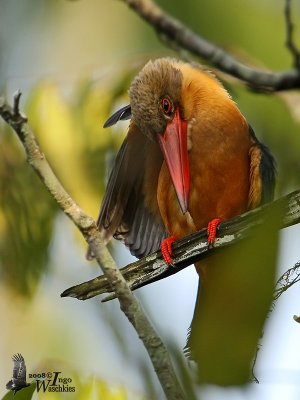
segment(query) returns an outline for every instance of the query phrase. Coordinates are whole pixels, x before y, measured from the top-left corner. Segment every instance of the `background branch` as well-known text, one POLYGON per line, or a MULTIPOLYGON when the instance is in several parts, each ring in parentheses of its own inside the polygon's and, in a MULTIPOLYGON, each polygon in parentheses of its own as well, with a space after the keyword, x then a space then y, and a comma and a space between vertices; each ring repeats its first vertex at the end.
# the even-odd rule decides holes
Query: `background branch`
MULTIPOLYGON (((207 247, 207 237, 206 228, 200 231, 182 239, 174 244, 173 249, 173 257, 175 268, 171 268, 163 261, 160 250, 151 254, 138 261, 128 265, 120 270, 131 288, 133 290, 141 287, 174 274, 178 272, 197 261, 222 248, 233 244, 247 237, 255 226, 263 224, 265 212, 272 209, 284 207, 285 213, 282 223, 282 228, 296 224, 300 222, 300 190, 288 195, 274 202, 251 211, 236 217, 229 221, 224 222, 219 225, 218 236, 213 248, 207 247)), ((62 297, 69 296, 84 300, 100 294, 111 293, 112 291, 104 275, 78 285, 72 287, 62 293, 62 297)), ((114 294, 102 300, 105 301, 115 298, 114 294)), ((284 282, 283 278, 278 282, 284 282)))
POLYGON ((286 0, 285 3, 285 7, 284 12, 286 23, 286 45, 287 47, 290 51, 294 59, 294 64, 295 68, 300 69, 300 53, 295 44, 293 35, 294 33, 294 25, 292 21, 291 5, 292 1, 290 0, 286 0))
POLYGON ((39 146, 35 136, 27 123, 27 118, 19 113, 20 91, 15 95, 13 107, 5 103, 4 99, 0 97, 0 114, 5 121, 13 128, 23 145, 27 156, 27 160, 38 175, 54 199, 63 211, 73 222, 78 228, 86 240, 90 245, 92 250, 99 265, 104 273, 111 290, 114 292, 120 303, 121 308, 135 329, 139 337, 142 341, 149 355, 157 375, 167 398, 171 400, 176 399, 183 399, 184 396, 174 371, 166 348, 153 327, 147 318, 139 302, 132 293, 125 279, 118 269, 114 261, 106 247, 102 244, 100 232, 97 229, 94 220, 85 213, 74 201, 66 191, 56 177, 46 159, 39 146))
MULTIPOLYGON (((156 30, 159 35, 164 35, 168 40, 168 42, 175 44, 196 55, 206 60, 212 65, 220 70, 237 78, 248 84, 253 88, 274 91, 296 88, 300 88, 300 70, 297 63, 296 67, 290 70, 278 72, 270 72, 247 66, 224 50, 205 39, 174 18, 169 15, 160 8, 151 0, 122 0, 130 7, 156 30)), ((289 37, 291 37, 292 30, 289 28, 289 37)), ((287 1, 287 6, 289 11, 289 1, 287 1)))

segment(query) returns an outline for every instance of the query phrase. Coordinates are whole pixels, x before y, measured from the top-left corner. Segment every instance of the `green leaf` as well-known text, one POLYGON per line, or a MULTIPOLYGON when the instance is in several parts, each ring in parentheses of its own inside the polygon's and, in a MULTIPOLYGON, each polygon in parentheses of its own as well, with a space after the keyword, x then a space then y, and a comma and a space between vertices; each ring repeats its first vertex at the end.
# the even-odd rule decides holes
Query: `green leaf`
POLYGON ((14 395, 12 391, 10 391, 1 399, 4 400, 31 400, 36 389, 36 383, 31 383, 29 387, 24 388, 19 391, 14 395))
POLYGON ((54 203, 38 178, 26 163, 24 153, 10 130, 5 130, 0 144, 0 269, 2 281, 15 290, 25 295, 32 294, 40 278, 46 267, 48 259, 48 249, 52 234, 53 217, 56 209, 54 203))
POLYGON ((202 268, 205 262, 205 274, 201 283, 194 316, 192 323, 189 342, 193 358, 198 362, 198 377, 200 382, 225 386, 246 384, 251 378, 252 364, 268 313, 271 305, 275 282, 278 241, 278 231, 282 214, 281 210, 275 209, 265 214, 264 225, 251 229, 249 237, 236 245, 221 250, 202 262, 202 268))

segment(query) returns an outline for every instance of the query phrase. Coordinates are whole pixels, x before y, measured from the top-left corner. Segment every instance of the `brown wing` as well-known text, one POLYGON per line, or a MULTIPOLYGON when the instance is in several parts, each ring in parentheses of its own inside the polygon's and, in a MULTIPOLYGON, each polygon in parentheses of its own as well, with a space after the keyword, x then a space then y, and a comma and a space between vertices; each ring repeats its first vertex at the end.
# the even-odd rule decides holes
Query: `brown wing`
MULTIPOLYGON (((148 150, 154 146, 145 135, 141 134, 136 125, 131 123, 128 134, 121 147, 116 158, 115 164, 109 178, 105 195, 101 207, 97 223, 105 241, 109 241, 112 236, 119 240, 122 240, 129 248, 131 253, 139 258, 144 256, 158 249, 162 240, 167 236, 159 212, 156 199, 155 181, 158 177, 158 173, 161 165, 153 165, 153 170, 158 172, 153 174, 147 169, 151 168, 151 156, 152 152, 148 150), (152 182, 148 181, 151 177, 152 182)), ((162 163, 162 159, 155 157, 153 161, 162 163)))
POLYGON ((249 152, 250 162, 250 186, 248 204, 248 208, 252 209, 273 200, 275 184, 276 173, 275 160, 267 147, 258 140, 251 126, 249 126, 250 135, 253 142, 249 152))

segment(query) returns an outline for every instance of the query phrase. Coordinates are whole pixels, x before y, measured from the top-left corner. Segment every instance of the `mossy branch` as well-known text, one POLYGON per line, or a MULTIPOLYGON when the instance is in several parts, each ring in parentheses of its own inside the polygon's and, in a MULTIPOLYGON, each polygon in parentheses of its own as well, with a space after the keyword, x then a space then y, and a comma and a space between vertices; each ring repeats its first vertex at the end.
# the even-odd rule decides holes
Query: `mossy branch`
MULTIPOLYGON (((264 217, 265 211, 271 208, 279 208, 284 207, 285 213, 282 223, 282 228, 300 223, 300 190, 292 193, 266 205, 236 217, 231 220, 222 222, 219 226, 217 238, 212 249, 207 244, 207 239, 206 228, 183 239, 173 244, 173 257, 175 268, 167 266, 162 258, 160 250, 120 269, 122 273, 132 290, 136 289, 179 272, 183 269, 207 256, 213 252, 218 251, 224 247, 231 245, 247 237, 254 227, 264 223, 264 217)), ((102 294, 113 293, 105 276, 99 276, 91 280, 72 287, 66 290, 61 296, 69 296, 84 300, 102 294)), ((281 279, 277 286, 280 294, 284 292, 286 285, 297 283, 297 279, 293 283, 288 280, 283 284, 281 279)), ((115 294, 111 294, 102 301, 106 301, 115 298, 115 294)))

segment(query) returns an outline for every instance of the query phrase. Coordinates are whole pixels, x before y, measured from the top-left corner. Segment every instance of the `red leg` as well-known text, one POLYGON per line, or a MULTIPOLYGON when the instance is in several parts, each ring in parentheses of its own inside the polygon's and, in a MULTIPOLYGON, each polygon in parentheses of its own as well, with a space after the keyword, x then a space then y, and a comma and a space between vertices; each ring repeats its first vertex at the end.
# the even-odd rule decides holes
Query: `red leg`
POLYGON ((162 241, 161 244, 161 250, 163 258, 167 265, 174 266, 173 264, 173 260, 171 256, 172 254, 172 244, 176 241, 176 237, 174 236, 170 236, 162 241))
POLYGON ((207 230, 208 241, 208 245, 212 245, 215 241, 216 238, 217 228, 221 221, 221 219, 219 218, 214 218, 208 223, 207 230))

